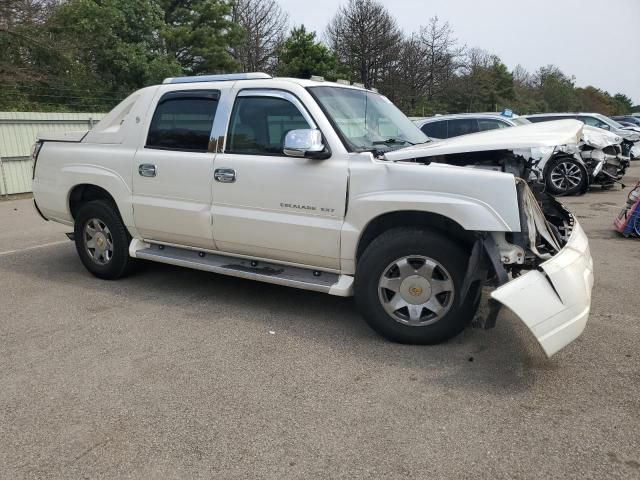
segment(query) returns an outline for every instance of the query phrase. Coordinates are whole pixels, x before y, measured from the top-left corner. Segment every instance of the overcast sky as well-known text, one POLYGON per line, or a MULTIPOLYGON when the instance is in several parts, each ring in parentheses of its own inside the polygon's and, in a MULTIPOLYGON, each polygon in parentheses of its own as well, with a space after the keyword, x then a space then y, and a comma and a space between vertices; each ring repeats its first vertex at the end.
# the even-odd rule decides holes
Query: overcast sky
MULTIPOLYGON (((630 96, 636 105, 640 103, 640 0, 382 0, 407 35, 426 23, 430 17, 437 15, 450 23, 460 43, 472 47, 479 47, 499 55, 511 69, 519 63, 531 71, 551 63, 560 67, 566 74, 575 76, 578 86, 593 85, 614 94, 620 92, 630 96)), ((339 5, 346 4, 348 0, 279 0, 280 5, 289 12, 291 25, 302 23, 322 37, 327 23, 335 13, 339 5)))

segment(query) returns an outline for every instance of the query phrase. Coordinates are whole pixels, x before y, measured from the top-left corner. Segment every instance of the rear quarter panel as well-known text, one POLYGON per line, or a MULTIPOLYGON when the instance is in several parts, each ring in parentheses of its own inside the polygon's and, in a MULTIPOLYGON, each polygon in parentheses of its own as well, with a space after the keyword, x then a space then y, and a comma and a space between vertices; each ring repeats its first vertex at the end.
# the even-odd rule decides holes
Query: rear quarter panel
POLYGON ((74 187, 83 184, 90 184, 103 188, 114 198, 124 222, 131 232, 135 233, 132 205, 132 172, 135 153, 145 134, 141 126, 145 124, 145 117, 153 111, 152 101, 156 87, 150 87, 140 91, 135 104, 124 118, 118 129, 108 122, 111 117, 107 116, 80 142, 45 141, 39 154, 34 174, 33 187, 34 198, 45 217, 58 222, 71 225, 73 220, 69 207, 69 196, 74 187), (108 130, 100 129, 106 126, 103 122, 107 122, 108 130))

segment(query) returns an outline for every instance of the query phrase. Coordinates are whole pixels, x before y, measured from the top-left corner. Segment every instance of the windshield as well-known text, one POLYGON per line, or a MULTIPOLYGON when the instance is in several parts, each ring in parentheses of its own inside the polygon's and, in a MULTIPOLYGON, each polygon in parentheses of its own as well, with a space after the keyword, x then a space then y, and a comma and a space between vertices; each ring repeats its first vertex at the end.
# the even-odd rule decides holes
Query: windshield
POLYGON ((361 151, 373 150, 378 151, 386 151, 429 141, 428 137, 385 97, 373 92, 348 88, 321 86, 323 87, 308 87, 338 129, 350 150, 361 151))
POLYGON ((607 124, 612 127, 619 129, 624 128, 621 124, 610 118, 600 114, 595 114, 594 117, 607 124))
POLYGON ((516 126, 526 125, 532 123, 531 121, 525 118, 521 117, 512 117, 511 120, 516 126))

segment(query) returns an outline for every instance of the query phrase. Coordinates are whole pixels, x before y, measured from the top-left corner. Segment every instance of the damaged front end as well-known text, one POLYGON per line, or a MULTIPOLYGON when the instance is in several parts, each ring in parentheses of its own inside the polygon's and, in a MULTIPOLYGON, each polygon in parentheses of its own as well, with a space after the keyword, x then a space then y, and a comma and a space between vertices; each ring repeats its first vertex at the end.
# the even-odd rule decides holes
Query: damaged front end
POLYGON ((593 266, 586 235, 572 214, 550 195, 545 192, 545 185, 542 181, 546 165, 559 156, 580 160, 579 144, 583 135, 583 123, 573 120, 562 120, 555 122, 546 122, 456 137, 449 140, 387 152, 381 158, 391 162, 442 163, 465 168, 487 169, 512 174, 516 185, 516 197, 503 197, 504 202, 516 201, 520 228, 501 231, 476 230, 475 238, 461 291, 463 297, 469 295, 477 299, 478 288, 491 280, 496 288, 491 294, 489 314, 475 324, 485 328, 494 327, 501 306, 506 306, 515 313, 532 332, 549 357, 577 338, 583 330, 589 315, 593 282, 593 266))
POLYGON ((588 167, 591 174, 591 183, 603 186, 609 186, 615 183, 620 183, 630 165, 629 156, 624 154, 622 142, 622 138, 612 133, 594 127, 584 126, 583 135, 580 145, 580 155, 584 164, 588 167))
POLYGON ((505 234, 491 234, 496 247, 492 253, 491 248, 486 251, 494 268, 497 287, 491 294, 491 309, 483 327, 488 328, 494 325, 499 306, 504 305, 514 312, 532 332, 549 357, 573 341, 582 333, 589 315, 593 282, 593 264, 586 235, 571 213, 552 197, 541 192, 531 190, 523 180, 517 178, 521 220, 521 232, 505 234))

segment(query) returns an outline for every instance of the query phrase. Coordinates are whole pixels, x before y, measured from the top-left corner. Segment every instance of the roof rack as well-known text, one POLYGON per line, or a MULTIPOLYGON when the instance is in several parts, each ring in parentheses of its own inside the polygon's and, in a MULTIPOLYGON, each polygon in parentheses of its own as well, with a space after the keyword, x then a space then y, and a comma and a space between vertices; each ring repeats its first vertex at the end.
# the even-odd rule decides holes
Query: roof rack
POLYGON ((188 76, 180 77, 170 77, 164 79, 163 84, 171 84, 188 83, 205 82, 226 81, 260 79, 271 79, 272 77, 266 73, 258 72, 251 72, 249 73, 217 74, 213 75, 188 76))

